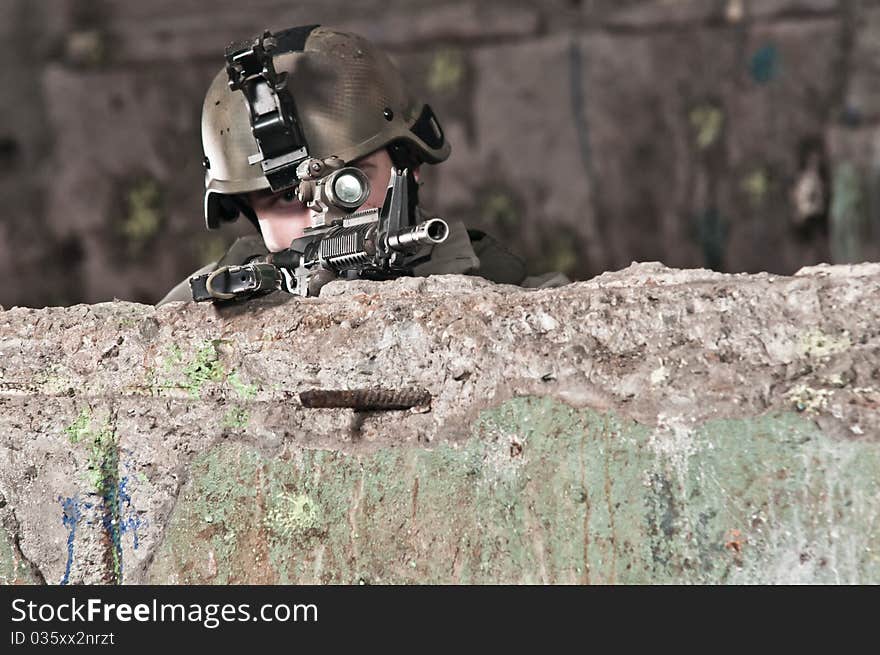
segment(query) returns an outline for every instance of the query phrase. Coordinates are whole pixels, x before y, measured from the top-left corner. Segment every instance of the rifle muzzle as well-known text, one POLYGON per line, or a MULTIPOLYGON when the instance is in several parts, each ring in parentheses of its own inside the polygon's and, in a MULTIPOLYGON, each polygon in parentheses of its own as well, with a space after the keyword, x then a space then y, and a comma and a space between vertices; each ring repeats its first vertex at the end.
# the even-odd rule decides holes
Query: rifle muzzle
POLYGON ((439 218, 433 218, 413 226, 406 228, 388 236, 387 242, 389 249, 400 252, 411 252, 417 250, 424 245, 432 245, 444 242, 449 237, 449 226, 445 221, 439 218))

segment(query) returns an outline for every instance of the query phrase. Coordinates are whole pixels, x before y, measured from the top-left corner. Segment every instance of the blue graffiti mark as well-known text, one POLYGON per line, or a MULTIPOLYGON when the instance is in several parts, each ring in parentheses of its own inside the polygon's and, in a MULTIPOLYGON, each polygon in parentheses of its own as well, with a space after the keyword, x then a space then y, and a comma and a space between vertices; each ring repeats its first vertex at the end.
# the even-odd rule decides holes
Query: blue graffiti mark
POLYGON ((84 521, 88 525, 94 525, 98 522, 87 516, 94 513, 90 510, 97 509, 101 517, 100 522, 105 533, 110 536, 116 556, 116 561, 119 567, 117 579, 121 579, 122 563, 122 536, 131 533, 135 551, 139 546, 139 537, 138 532, 146 523, 134 509, 131 495, 128 490, 129 477, 125 476, 115 485, 111 486, 103 495, 100 504, 80 500, 78 496, 64 498, 58 497, 62 510, 62 525, 68 529, 67 548, 67 560, 63 577, 60 584, 68 585, 72 567, 77 527, 84 521), (83 510, 88 511, 85 517, 83 510))
POLYGON ((131 502, 131 496, 127 490, 129 479, 127 476, 122 478, 118 487, 117 494, 119 501, 119 510, 118 514, 120 518, 119 528, 120 534, 131 533, 133 541, 133 548, 136 550, 139 544, 138 529, 142 527, 144 523, 139 515, 134 509, 131 502))
POLYGON ((749 64, 749 71, 753 80, 759 84, 765 84, 773 80, 778 72, 780 59, 777 47, 772 44, 767 44, 758 49, 752 57, 749 64))
POLYGON ((121 579, 122 571, 122 550, 121 537, 119 529, 118 499, 119 495, 118 490, 118 485, 108 485, 103 495, 103 505, 101 515, 102 526, 105 533, 110 536, 115 555, 114 559, 115 575, 115 580, 117 584, 121 579))
POLYGON ((62 585, 68 585, 73 560, 74 544, 77 525, 81 517, 81 513, 78 498, 76 497, 63 499, 58 497, 62 507, 62 523, 69 531, 67 542, 67 560, 64 575, 60 583, 62 585))
POLYGON ((81 508, 89 513, 85 514, 91 518, 85 518, 85 524, 89 526, 95 525, 96 523, 91 511, 95 507, 94 503, 84 501, 81 504, 81 508))
POLYGON ((139 547, 139 539, 138 530, 145 524, 132 505, 132 499, 127 487, 130 479, 125 475, 115 486, 109 488, 103 498, 104 511, 102 513, 102 525, 105 532, 110 536, 116 556, 115 560, 118 566, 117 574, 121 580, 123 562, 122 551, 123 536, 129 532, 132 536, 132 543, 135 550, 139 547))

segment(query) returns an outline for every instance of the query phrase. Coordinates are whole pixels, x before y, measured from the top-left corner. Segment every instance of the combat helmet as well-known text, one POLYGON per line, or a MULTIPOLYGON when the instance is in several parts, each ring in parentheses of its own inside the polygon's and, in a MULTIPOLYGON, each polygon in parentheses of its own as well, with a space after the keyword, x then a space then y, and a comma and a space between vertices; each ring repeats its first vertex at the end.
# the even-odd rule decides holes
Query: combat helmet
MULTIPOLYGON (((400 72, 386 55, 363 37, 320 26, 303 26, 272 34, 271 61, 293 100, 300 129, 311 158, 324 159, 334 156, 348 163, 384 147, 404 155, 412 163, 439 163, 449 156, 450 148, 437 119, 430 107, 407 94, 400 72)), ((247 192, 278 187, 272 184, 258 161, 259 145, 254 133, 251 108, 244 94, 232 88, 229 66, 217 74, 205 97, 201 127, 206 169, 205 218, 208 229, 216 229, 225 221, 233 221, 242 211, 254 223, 254 217, 243 196, 247 192)))

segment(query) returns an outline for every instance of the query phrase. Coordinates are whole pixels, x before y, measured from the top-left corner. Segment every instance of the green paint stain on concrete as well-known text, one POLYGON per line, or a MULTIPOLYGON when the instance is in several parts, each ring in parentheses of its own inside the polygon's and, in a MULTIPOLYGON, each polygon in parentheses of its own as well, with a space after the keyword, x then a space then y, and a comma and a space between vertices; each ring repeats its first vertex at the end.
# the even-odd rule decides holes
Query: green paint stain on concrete
POLYGON ((440 94, 454 92, 460 87, 464 80, 466 72, 466 66, 464 54, 459 50, 450 49, 440 51, 433 57, 428 71, 427 80, 428 87, 432 92, 440 94))
POLYGON ((754 207, 758 207, 762 205, 770 189, 770 178, 768 173, 764 167, 751 172, 742 180, 741 187, 749 197, 751 203, 754 207))
POLYGON ((564 273, 571 273, 582 259, 582 253, 577 246, 578 237, 573 231, 563 228, 541 236, 541 250, 544 255, 534 258, 529 263, 529 269, 537 274, 549 271, 558 271, 564 273))
POLYGON ((699 149, 704 150, 715 144, 720 136, 724 125, 724 114, 722 110, 716 106, 712 105, 702 105, 692 109, 689 115, 689 120, 694 133, 694 138, 699 149))
POLYGON ((88 435, 89 450, 88 465, 90 486, 103 496, 115 491, 115 487, 117 483, 118 465, 118 439, 115 431, 110 424, 106 424, 96 431, 90 431, 88 435))
POLYGON ((219 382, 225 379, 226 373, 222 364, 219 359, 219 355, 217 349, 218 343, 216 340, 205 343, 195 354, 194 358, 184 366, 183 373, 187 383, 186 387, 192 396, 198 397, 203 384, 210 382, 219 382))
POLYGON ((520 225, 522 218, 517 202, 513 196, 503 190, 489 190, 482 198, 480 202, 480 214, 485 223, 497 225, 509 229, 513 229, 520 225))
POLYGON ((172 344, 169 350, 170 351, 163 359, 163 369, 167 372, 175 370, 183 360, 183 352, 179 345, 175 344, 172 344))
POLYGON ((178 344, 174 344, 164 359, 163 370, 172 377, 162 384, 152 383, 154 394, 164 388, 171 388, 184 389, 191 397, 198 398, 204 386, 209 383, 219 383, 227 380, 227 371, 220 360, 219 347, 223 340, 216 340, 204 341, 191 356, 187 356, 178 344))
POLYGON ((90 30, 80 30, 72 32, 67 36, 66 49, 67 58, 74 62, 88 66, 101 66, 107 63, 110 51, 108 35, 100 30, 92 29, 90 30))
POLYGON ((135 182, 129 190, 126 199, 127 211, 120 227, 122 234, 128 242, 131 251, 138 252, 154 237, 159 233, 163 223, 162 197, 161 188, 156 180, 147 178, 135 182))
POLYGON ((88 408, 83 408, 77 418, 74 422, 64 429, 65 434, 67 434, 69 442, 72 444, 78 443, 86 438, 90 432, 91 414, 88 408))
POLYGON ((71 444, 80 444, 87 448, 86 484, 100 499, 101 526, 107 538, 105 545, 104 560, 112 576, 108 582, 119 583, 122 577, 122 554, 119 542, 120 527, 119 478, 119 440, 115 428, 115 416, 111 413, 104 417, 94 416, 90 406, 81 410, 75 420, 64 430, 71 444))
POLYGON ((76 419, 63 430, 71 444, 84 444, 88 448, 87 473, 87 481, 89 488, 102 495, 116 484, 118 457, 117 449, 118 441, 115 431, 109 420, 98 421, 97 428, 90 408, 86 407, 81 409, 76 419))
POLYGON ((519 398, 483 413, 473 428, 472 438, 461 446, 440 445, 432 450, 389 448, 359 456, 291 448, 271 457, 244 443, 224 443, 196 460, 189 483, 183 490, 150 573, 153 582, 313 582, 612 583, 880 582, 880 445, 834 440, 794 413, 694 425, 665 416, 656 428, 547 399, 519 398))
POLYGON ((320 506, 314 499, 306 495, 298 494, 281 493, 273 498, 273 502, 266 512, 264 523, 269 530, 272 538, 276 541, 288 542, 295 534, 303 534, 311 530, 320 530, 323 526, 323 519, 320 506))
POLYGON ((242 401, 249 401, 255 398, 259 389, 258 385, 244 382, 237 371, 229 371, 221 359, 221 345, 230 343, 221 339, 212 339, 196 345, 194 352, 187 353, 177 344, 173 344, 163 359, 163 380, 159 382, 155 371, 148 371, 148 386, 152 394, 160 396, 165 389, 182 389, 194 398, 199 398, 207 385, 225 385, 242 401))
POLYGON ((250 418, 249 412, 243 408, 232 408, 226 412, 223 418, 222 424, 224 428, 238 429, 242 429, 246 427, 250 418))
POLYGON ((227 379, 228 383, 242 400, 252 400, 256 395, 257 391, 257 387, 254 385, 244 383, 237 372, 232 372, 227 379))

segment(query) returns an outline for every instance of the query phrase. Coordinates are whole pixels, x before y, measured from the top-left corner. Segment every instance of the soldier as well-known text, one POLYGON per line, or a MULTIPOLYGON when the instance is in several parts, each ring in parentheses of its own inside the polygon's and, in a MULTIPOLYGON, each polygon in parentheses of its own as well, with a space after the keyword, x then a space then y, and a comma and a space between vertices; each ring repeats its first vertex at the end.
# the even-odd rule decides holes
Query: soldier
MULTIPOLYGON (((363 37, 318 26, 292 28, 276 34, 272 61, 277 72, 288 75, 286 85, 292 96, 310 157, 321 159, 335 157, 362 170, 369 178, 371 193, 363 207, 381 207, 393 166, 411 171, 408 181, 408 199, 416 215, 422 215, 418 203, 418 172, 420 164, 437 164, 447 159, 451 149, 431 108, 408 96, 400 74, 388 57, 363 37)), ((258 151, 247 104, 239 93, 230 88, 225 68, 216 76, 207 93, 202 112, 202 138, 205 155, 206 183, 204 214, 209 231, 243 215, 260 234, 239 238, 217 262, 212 262, 192 275, 199 275, 285 249, 310 225, 310 211, 297 197, 292 187, 274 193, 261 167, 248 160, 258 151)), ((467 229, 461 221, 446 219, 450 229, 447 240, 434 246, 413 268, 414 275, 449 274, 475 274, 496 282, 536 287, 557 286, 569 280, 557 273, 528 278, 523 262, 486 234, 467 229)), ((188 278, 172 289, 158 304, 192 299, 188 278)))

